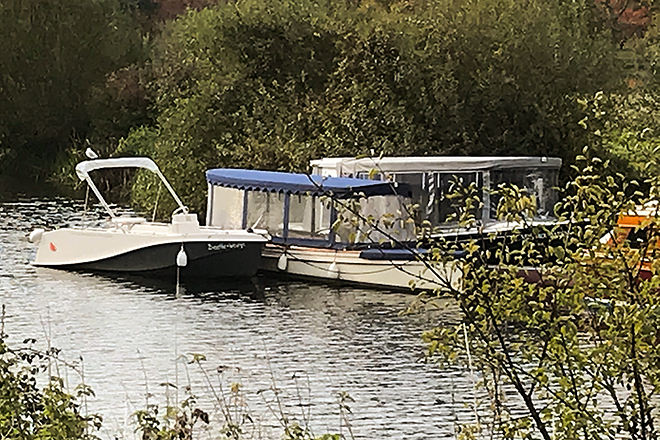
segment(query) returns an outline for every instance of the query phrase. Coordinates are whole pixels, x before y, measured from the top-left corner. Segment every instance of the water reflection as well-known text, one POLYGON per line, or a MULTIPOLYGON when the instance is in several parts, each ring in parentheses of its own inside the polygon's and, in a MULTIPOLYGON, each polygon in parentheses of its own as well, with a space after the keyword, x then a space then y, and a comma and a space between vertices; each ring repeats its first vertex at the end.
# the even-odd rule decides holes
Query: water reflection
MULTIPOLYGON (((470 411, 455 411, 470 401, 472 382, 463 370, 444 370, 422 362, 423 346, 419 337, 422 330, 438 322, 453 320, 458 312, 450 302, 432 315, 400 316, 412 296, 403 294, 299 282, 289 282, 264 276, 235 283, 185 283, 178 293, 173 283, 145 278, 66 272, 29 266, 35 251, 25 238, 34 227, 53 228, 101 219, 102 214, 94 209, 83 218, 80 213, 81 202, 65 199, 25 199, 0 204, 0 299, 8 308, 7 326, 10 337, 17 341, 27 337, 48 337, 72 362, 82 356, 86 382, 95 389, 97 397, 89 401, 89 410, 102 412, 106 420, 106 433, 122 431, 130 437, 131 428, 125 423, 128 415, 149 401, 166 401, 166 390, 160 383, 190 384, 199 395, 210 395, 207 382, 199 368, 181 361, 181 354, 205 353, 209 372, 223 365, 223 382, 242 380, 252 412, 267 425, 276 425, 257 391, 270 387, 273 377, 287 398, 286 403, 294 415, 299 413, 297 394, 302 386, 315 432, 334 431, 340 426, 336 394, 344 390, 354 397, 352 423, 356 438, 453 438, 454 419, 470 420, 470 411)), ((75 377, 66 378, 75 384, 75 377)))

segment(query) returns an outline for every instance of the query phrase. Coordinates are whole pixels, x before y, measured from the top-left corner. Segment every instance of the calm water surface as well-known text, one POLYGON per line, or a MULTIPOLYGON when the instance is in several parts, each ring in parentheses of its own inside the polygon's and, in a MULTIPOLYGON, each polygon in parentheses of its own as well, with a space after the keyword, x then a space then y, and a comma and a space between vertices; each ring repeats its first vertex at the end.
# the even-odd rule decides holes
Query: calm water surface
MULTIPOLYGON (((177 295, 175 286, 164 282, 65 272, 29 266, 35 250, 25 237, 35 227, 53 228, 81 223, 81 202, 64 199, 35 199, 15 197, 9 202, 0 202, 0 298, 7 308, 6 331, 15 342, 32 336, 62 349, 64 358, 77 363, 82 356, 85 381, 96 391, 96 397, 88 401, 89 410, 104 415, 103 437, 133 437, 130 414, 150 403, 162 403, 175 397, 173 389, 158 385, 166 382, 191 386, 207 410, 213 412, 209 382, 198 366, 185 363, 194 352, 206 355, 204 364, 215 390, 240 381, 252 416, 265 426, 262 438, 279 438, 281 432, 274 428, 276 421, 265 402, 273 393, 258 393, 276 383, 281 390, 286 412, 300 421, 300 402, 311 413, 311 425, 316 433, 340 431, 337 392, 346 391, 356 401, 350 404, 352 429, 356 439, 392 438, 423 439, 454 437, 454 420, 470 421, 471 412, 463 407, 472 400, 472 379, 465 370, 445 370, 422 361, 424 348, 419 335, 436 323, 451 321, 457 312, 450 302, 432 315, 400 316, 413 297, 405 294, 273 279, 265 275, 252 282, 232 284, 217 282, 188 287, 177 295), (223 374, 215 374, 220 365, 223 374)), ((74 372, 63 371, 70 387, 81 381, 74 372)))

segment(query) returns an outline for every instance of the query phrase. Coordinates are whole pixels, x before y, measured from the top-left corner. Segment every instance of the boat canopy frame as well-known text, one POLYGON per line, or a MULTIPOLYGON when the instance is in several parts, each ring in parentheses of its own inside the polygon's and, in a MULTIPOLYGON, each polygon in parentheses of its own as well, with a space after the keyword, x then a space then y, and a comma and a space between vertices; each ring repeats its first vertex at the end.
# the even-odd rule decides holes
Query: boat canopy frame
POLYGON ((272 241, 279 244, 334 248, 345 248, 351 245, 336 240, 337 235, 332 226, 339 216, 335 204, 330 205, 329 227, 328 239, 289 237, 289 215, 292 195, 304 195, 314 197, 328 197, 332 199, 354 199, 375 196, 397 196, 410 197, 413 191, 408 184, 359 178, 337 177, 324 177, 316 175, 270 171, 220 168, 208 170, 206 174, 209 191, 207 210, 207 225, 212 223, 214 204, 212 187, 216 186, 243 191, 241 228, 248 229, 248 192, 259 192, 284 194, 282 218, 282 237, 273 236, 272 241))
POLYGON ((128 168, 136 168, 145 169, 150 171, 157 175, 177 204, 179 208, 184 214, 188 214, 189 210, 183 203, 173 188, 152 159, 145 157, 125 157, 121 158, 115 158, 97 159, 80 162, 75 166, 76 173, 79 179, 86 182, 101 204, 113 219, 116 215, 100 192, 98 188, 91 178, 89 172, 101 169, 128 168))
POLYGON ((221 168, 208 170, 206 174, 207 180, 210 184, 237 189, 294 194, 323 195, 338 198, 354 198, 362 196, 393 195, 411 195, 411 188, 406 184, 387 181, 379 181, 360 178, 338 177, 324 177, 316 175, 270 171, 221 168))

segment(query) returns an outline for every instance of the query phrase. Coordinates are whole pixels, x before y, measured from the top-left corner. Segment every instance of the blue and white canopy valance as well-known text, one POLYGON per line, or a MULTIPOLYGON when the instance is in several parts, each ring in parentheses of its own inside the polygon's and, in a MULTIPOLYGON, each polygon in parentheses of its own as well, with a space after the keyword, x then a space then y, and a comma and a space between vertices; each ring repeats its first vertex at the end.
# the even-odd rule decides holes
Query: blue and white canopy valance
POLYGON ((211 169, 206 172, 207 181, 211 184, 220 186, 245 190, 288 193, 293 194, 325 195, 340 198, 348 198, 361 196, 398 195, 409 197, 412 189, 406 184, 386 181, 341 177, 323 177, 319 175, 310 175, 304 174, 242 169, 211 169))

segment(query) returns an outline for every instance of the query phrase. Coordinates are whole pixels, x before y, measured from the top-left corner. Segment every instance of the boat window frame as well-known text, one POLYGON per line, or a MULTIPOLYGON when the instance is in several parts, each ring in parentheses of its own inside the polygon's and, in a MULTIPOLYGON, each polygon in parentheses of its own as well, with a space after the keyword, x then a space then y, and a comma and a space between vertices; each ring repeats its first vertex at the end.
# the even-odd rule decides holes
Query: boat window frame
POLYGON ((480 190, 480 198, 482 202, 481 215, 477 220, 488 219, 490 214, 490 186, 491 182, 490 170, 471 169, 469 170, 426 171, 408 171, 400 172, 384 170, 385 176, 395 182, 400 182, 397 176, 410 175, 421 175, 421 191, 425 193, 420 200, 414 200, 420 204, 420 220, 427 218, 426 207, 421 203, 423 199, 428 199, 429 195, 427 185, 431 174, 435 183, 435 188, 436 194, 434 202, 434 215, 438 217, 437 221, 430 222, 440 227, 448 224, 446 220, 441 219, 441 201, 446 198, 442 194, 442 176, 450 176, 450 179, 457 176, 464 175, 474 175, 474 182, 480 190))
MULTIPOLYGON (((283 192, 284 198, 282 212, 282 229, 281 236, 273 234, 269 231, 273 243, 286 245, 290 244, 295 245, 322 245, 322 247, 334 248, 337 244, 336 239, 336 235, 333 226, 337 219, 337 209, 334 203, 331 204, 330 211, 330 217, 329 221, 330 227, 327 240, 322 240, 314 238, 303 238, 299 237, 293 238, 289 238, 289 223, 290 217, 289 213, 290 207, 291 193, 287 192, 283 192)), ((249 192, 262 193, 270 192, 250 189, 244 189, 243 194, 242 221, 243 229, 247 229, 248 213, 248 202, 249 192)))

